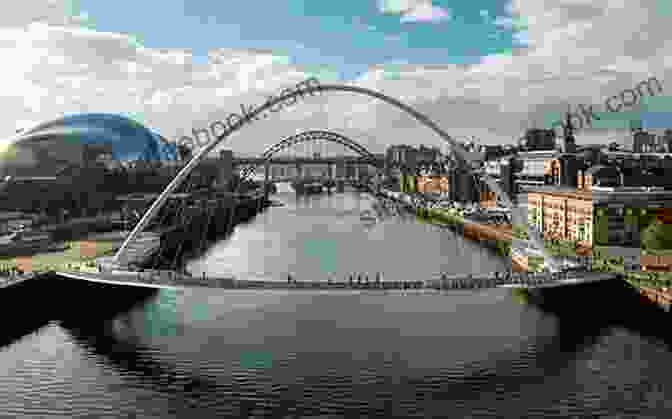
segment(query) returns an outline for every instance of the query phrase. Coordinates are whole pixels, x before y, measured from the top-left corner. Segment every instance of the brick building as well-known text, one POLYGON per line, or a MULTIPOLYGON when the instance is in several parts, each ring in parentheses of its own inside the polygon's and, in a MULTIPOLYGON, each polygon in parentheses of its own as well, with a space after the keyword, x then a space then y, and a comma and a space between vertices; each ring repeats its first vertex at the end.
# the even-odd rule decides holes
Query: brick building
POLYGON ((449 194, 450 188, 450 182, 447 176, 417 176, 416 179, 416 188, 417 192, 426 193, 449 194))
POLYGON ((542 232, 546 238, 562 240, 576 241, 586 246, 593 246, 593 207, 592 193, 567 189, 550 189, 548 190, 531 192, 527 194, 528 220, 529 225, 542 232))
POLYGON ((563 240, 576 241, 583 245, 591 247, 595 245, 606 246, 639 246, 642 229, 646 226, 647 218, 652 215, 662 217, 672 208, 672 191, 648 187, 609 187, 592 185, 589 189, 580 189, 556 187, 543 187, 527 194, 528 219, 529 225, 542 232, 545 238, 563 240))

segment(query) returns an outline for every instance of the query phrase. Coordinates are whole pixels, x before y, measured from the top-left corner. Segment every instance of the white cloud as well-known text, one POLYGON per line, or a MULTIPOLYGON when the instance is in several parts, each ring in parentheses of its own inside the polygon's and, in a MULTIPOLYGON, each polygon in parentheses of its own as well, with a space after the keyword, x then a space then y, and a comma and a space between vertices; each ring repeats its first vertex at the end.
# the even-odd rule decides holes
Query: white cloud
POLYGON ((378 7, 380 11, 384 13, 395 14, 400 14, 408 11, 412 9, 418 5, 423 0, 378 0, 378 7))
POLYGON ((403 23, 428 22, 436 23, 441 21, 450 20, 452 17, 450 11, 432 4, 431 0, 378 0, 378 7, 381 12, 387 14, 397 14, 401 15, 400 22, 403 23))
MULTIPOLYGON (((672 83, 672 38, 667 17, 658 15, 657 9, 630 4, 625 9, 623 1, 591 0, 515 0, 506 8, 513 28, 515 19, 526 22, 527 30, 515 35, 523 46, 512 54, 490 55, 474 65, 416 65, 400 62, 377 65, 353 82, 400 99, 422 111, 453 135, 475 135, 485 142, 500 143, 516 140, 533 121, 542 121, 546 113, 564 111, 568 104, 602 104, 605 99, 654 75, 661 81, 666 92, 672 83)), ((68 113, 86 111, 140 115, 141 122, 160 131, 166 138, 176 139, 240 109, 240 104, 256 105, 264 102, 267 94, 277 93, 315 73, 291 64, 288 58, 269 51, 221 49, 211 52, 207 64, 198 64, 189 50, 146 48, 131 36, 82 28, 69 21, 68 10, 37 7, 38 1, 25 1, 0 17, 0 53, 5 64, 0 82, 0 109, 4 117, 0 134, 13 135, 18 121, 41 121, 68 113)), ((377 152, 392 143, 440 145, 439 139, 409 116, 379 101, 353 94, 328 93, 320 97, 308 98, 288 109, 244 128, 226 144, 238 152, 259 153, 268 145, 301 129, 332 129, 361 140, 377 152)), ((403 0, 378 2, 382 12, 406 16, 428 1, 403 0)), ((584 129, 578 141, 594 142, 602 133, 584 129)))
POLYGON ((421 3, 416 7, 402 15, 401 20, 402 23, 419 22, 438 22, 451 19, 451 14, 444 9, 433 5, 430 3, 421 3))

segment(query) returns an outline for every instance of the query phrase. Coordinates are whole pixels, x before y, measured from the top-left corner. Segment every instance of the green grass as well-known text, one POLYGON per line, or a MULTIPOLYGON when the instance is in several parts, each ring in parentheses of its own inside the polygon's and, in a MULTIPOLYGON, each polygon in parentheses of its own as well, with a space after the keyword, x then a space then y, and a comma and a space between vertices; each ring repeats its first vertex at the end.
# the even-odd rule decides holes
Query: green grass
POLYGON ((642 254, 647 255, 658 255, 663 256, 668 255, 672 255, 672 249, 644 249, 643 251, 642 249, 642 254))
MULTIPOLYGON (((464 224, 464 219, 458 215, 456 211, 452 212, 444 209, 427 209, 423 210, 421 209, 417 211, 417 215, 420 220, 437 223, 458 225, 459 224, 464 224)), ((511 255, 511 241, 496 240, 495 252, 500 256, 507 257, 511 255)))
POLYGON ((549 241, 545 241, 544 246, 545 250, 552 256, 564 256, 568 257, 573 256, 577 256, 576 250, 575 246, 573 242, 563 241, 557 244, 554 244, 549 241))
POLYGON ((68 264, 78 265, 85 264, 101 256, 112 255, 118 246, 118 242, 108 241, 99 241, 95 242, 83 240, 70 242, 70 248, 65 250, 59 251, 40 253, 30 256, 24 256, 4 258, 0 258, 0 263, 12 267, 17 267, 27 271, 66 270, 68 264))
POLYGON ((528 256, 528 271, 535 272, 539 272, 543 270, 544 262, 544 257, 540 256, 528 256))
POLYGON ((659 273, 657 278, 651 279, 649 274, 645 273, 635 272, 630 272, 625 274, 625 280, 632 285, 636 287, 661 288, 672 288, 672 273, 659 273))
POLYGON ((514 224, 512 227, 512 236, 518 239, 525 240, 529 240, 529 236, 525 226, 514 224))
POLYGON ((457 224, 464 224, 464 219, 458 215, 452 214, 447 210, 437 209, 418 209, 417 214, 418 218, 428 221, 432 221, 440 223, 457 224))

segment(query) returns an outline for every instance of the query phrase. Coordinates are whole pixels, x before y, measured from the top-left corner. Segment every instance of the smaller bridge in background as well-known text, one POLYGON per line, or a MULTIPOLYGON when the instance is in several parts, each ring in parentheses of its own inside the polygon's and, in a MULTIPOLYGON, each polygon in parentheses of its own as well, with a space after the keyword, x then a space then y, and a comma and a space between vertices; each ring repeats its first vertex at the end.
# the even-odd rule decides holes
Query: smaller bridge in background
POLYGON ((234 157, 233 161, 235 165, 240 166, 246 165, 263 166, 267 163, 273 165, 295 165, 318 164, 326 165, 349 164, 372 164, 381 167, 384 165, 384 156, 378 156, 373 160, 367 157, 345 156, 293 157, 283 156, 279 156, 268 159, 261 157, 234 157))
POLYGON ((233 167, 239 167, 241 177, 246 178, 253 175, 259 168, 263 168, 263 177, 268 180, 299 180, 303 178, 327 178, 333 180, 360 179, 362 175, 377 173, 385 166, 385 155, 372 153, 362 145, 336 132, 319 130, 314 130, 299 133, 283 139, 269 147, 258 157, 233 157, 233 167), (329 151, 332 146, 339 147, 338 154, 329 151), (297 151, 297 146, 303 146, 303 155, 297 151), (343 155, 344 150, 354 154, 350 155, 343 155))

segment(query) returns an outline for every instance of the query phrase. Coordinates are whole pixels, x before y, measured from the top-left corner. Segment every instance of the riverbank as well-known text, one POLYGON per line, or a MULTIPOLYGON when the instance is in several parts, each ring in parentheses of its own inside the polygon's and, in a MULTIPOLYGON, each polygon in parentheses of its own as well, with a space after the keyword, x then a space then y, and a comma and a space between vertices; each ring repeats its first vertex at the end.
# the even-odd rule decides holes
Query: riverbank
POLYGON ((0 258, 0 264, 7 266, 10 269, 19 269, 25 272, 39 272, 95 268, 95 259, 104 256, 108 256, 113 254, 115 249, 121 244, 121 240, 105 239, 99 239, 93 238, 61 243, 63 249, 56 251, 42 252, 28 256, 24 256, 0 258))
POLYGON ((424 221, 445 226, 451 228, 451 230, 458 232, 467 239, 478 242, 488 247, 501 257, 511 257, 511 244, 512 238, 509 231, 507 235, 506 227, 495 227, 469 221, 455 213, 451 213, 449 210, 432 208, 416 208, 416 215, 424 221))
POLYGON ((415 205, 407 194, 389 191, 384 189, 380 193, 386 198, 397 202, 414 212, 418 218, 426 222, 446 227, 468 239, 491 249, 500 257, 511 258, 512 270, 516 272, 527 272, 531 268, 527 257, 521 257, 511 252, 511 244, 513 237, 511 226, 490 226, 470 221, 466 219, 453 210, 434 208, 425 208, 415 205))

